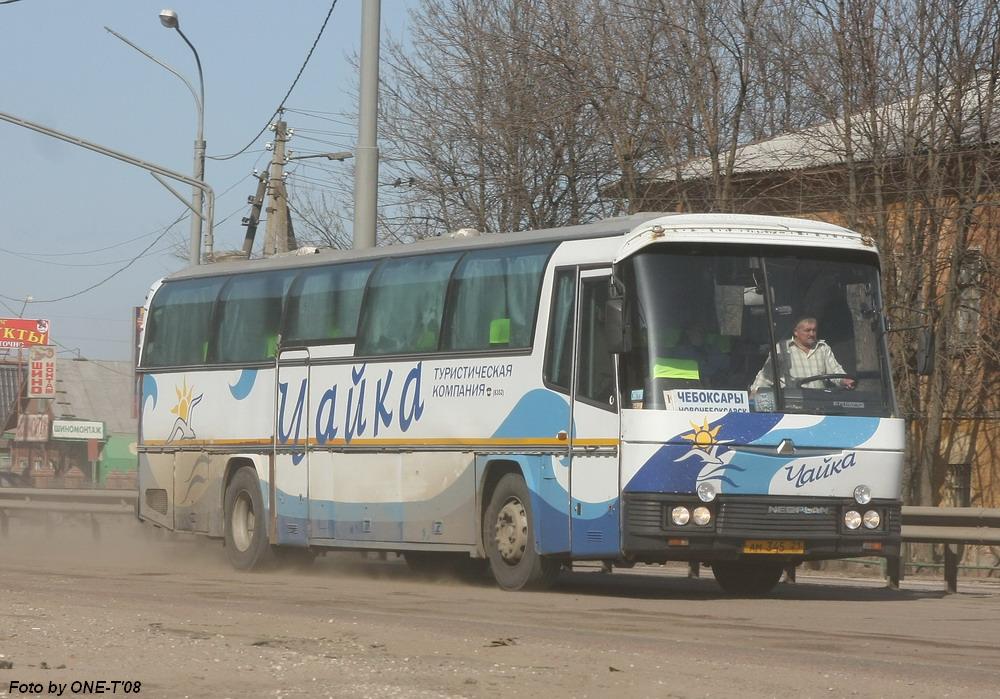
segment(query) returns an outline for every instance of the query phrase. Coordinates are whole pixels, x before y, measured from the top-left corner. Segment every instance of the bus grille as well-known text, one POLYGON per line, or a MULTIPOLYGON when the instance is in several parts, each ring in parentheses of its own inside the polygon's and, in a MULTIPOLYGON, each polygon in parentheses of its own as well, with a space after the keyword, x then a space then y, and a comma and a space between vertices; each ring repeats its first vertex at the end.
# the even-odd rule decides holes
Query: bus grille
MULTIPOLYGON (((819 500, 792 498, 784 496, 718 501, 714 528, 705 529, 722 536, 746 538, 834 538, 842 534, 840 520, 846 501, 839 499, 819 500)), ((627 494, 624 504, 625 526, 630 531, 650 534, 661 531, 678 531, 676 527, 669 526, 670 507, 680 503, 690 508, 703 504, 688 497, 683 500, 664 494, 627 494)), ((886 507, 879 503, 871 505, 885 515, 884 526, 874 532, 859 531, 861 535, 885 533, 900 534, 900 511, 898 507, 886 507)))
POLYGON ((764 538, 797 536, 806 537, 835 537, 838 532, 839 507, 831 504, 822 507, 829 511, 820 513, 800 512, 769 512, 769 503, 759 502, 729 502, 722 502, 717 520, 717 530, 720 535, 732 535, 764 538))
POLYGON ((666 521, 664 511, 665 505, 656 500, 629 499, 625 510, 627 525, 630 529, 643 528, 664 529, 666 521))

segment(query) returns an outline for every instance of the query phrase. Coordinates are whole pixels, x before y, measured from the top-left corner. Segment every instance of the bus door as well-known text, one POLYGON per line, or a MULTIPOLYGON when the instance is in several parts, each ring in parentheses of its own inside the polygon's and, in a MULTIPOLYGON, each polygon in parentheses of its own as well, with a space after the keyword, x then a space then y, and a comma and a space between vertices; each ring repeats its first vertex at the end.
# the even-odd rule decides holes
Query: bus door
POLYGON ((272 475, 270 495, 273 539, 272 543, 308 546, 309 532, 309 515, 310 401, 310 358, 308 349, 291 349, 279 351, 276 373, 274 442, 274 470, 272 475))
POLYGON ((572 553, 576 555, 613 556, 619 552, 619 422, 615 358, 608 350, 604 324, 606 302, 609 296, 610 268, 579 270, 577 283, 571 400, 570 461, 571 532, 572 553))

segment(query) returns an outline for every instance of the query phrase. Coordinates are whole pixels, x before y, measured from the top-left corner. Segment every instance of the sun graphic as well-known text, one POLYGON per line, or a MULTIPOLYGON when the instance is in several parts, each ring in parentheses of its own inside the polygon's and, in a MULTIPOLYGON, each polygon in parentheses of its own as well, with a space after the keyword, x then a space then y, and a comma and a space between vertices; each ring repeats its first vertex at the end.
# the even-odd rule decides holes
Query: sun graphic
POLYGON ((716 438, 722 426, 720 425, 710 429, 707 418, 704 418, 702 426, 692 422, 690 423, 695 430, 690 434, 682 435, 682 438, 693 442, 693 447, 701 450, 709 454, 713 446, 717 445, 716 438))
POLYGON ((194 401, 192 396, 194 387, 188 388, 186 384, 186 377, 181 388, 175 386, 175 390, 178 400, 178 404, 171 408, 170 412, 176 414, 183 422, 188 422, 192 405, 194 401))

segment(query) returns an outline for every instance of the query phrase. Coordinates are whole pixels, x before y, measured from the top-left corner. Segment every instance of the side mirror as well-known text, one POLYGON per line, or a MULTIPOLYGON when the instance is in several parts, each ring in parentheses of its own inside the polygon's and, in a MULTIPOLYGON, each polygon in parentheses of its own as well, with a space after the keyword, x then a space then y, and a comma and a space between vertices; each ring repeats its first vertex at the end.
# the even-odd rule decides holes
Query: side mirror
POLYGON ((929 328, 924 328, 920 330, 917 340, 916 363, 916 370, 919 376, 928 376, 934 371, 934 332, 929 328))
POLYGON ((606 341, 609 353, 614 354, 619 354, 627 351, 626 342, 626 332, 623 307, 623 298, 609 298, 605 304, 605 325, 606 341))

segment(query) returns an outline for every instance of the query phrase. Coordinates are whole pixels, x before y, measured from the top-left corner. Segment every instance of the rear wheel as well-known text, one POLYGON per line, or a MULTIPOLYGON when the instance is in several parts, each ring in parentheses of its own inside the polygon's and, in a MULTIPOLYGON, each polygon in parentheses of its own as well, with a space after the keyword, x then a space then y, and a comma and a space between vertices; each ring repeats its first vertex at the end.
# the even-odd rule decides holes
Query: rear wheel
POLYGON ((507 590, 542 589, 551 585, 557 576, 561 566, 560 562, 540 555, 535 548, 535 523, 527 487, 521 475, 510 473, 500 479, 493 493, 484 516, 483 534, 484 544, 493 576, 500 587, 507 590))
POLYGON ((769 562, 737 561, 718 561, 711 564, 714 577, 722 589, 730 594, 744 596, 757 596, 766 594, 771 591, 778 582, 784 568, 781 563, 769 562))
POLYGON ((265 511, 259 482, 256 474, 250 467, 242 467, 233 476, 226 488, 224 503, 225 523, 225 546, 227 557, 234 567, 241 570, 257 569, 271 563, 274 558, 268 540, 265 511))

